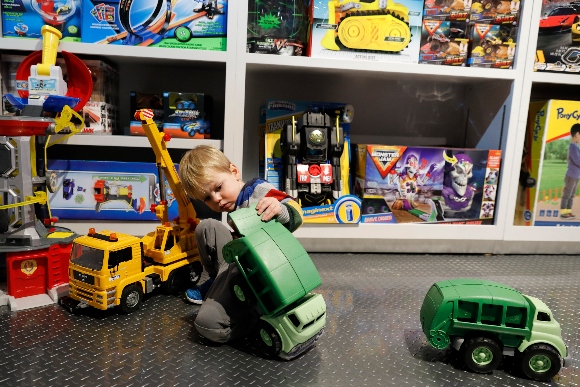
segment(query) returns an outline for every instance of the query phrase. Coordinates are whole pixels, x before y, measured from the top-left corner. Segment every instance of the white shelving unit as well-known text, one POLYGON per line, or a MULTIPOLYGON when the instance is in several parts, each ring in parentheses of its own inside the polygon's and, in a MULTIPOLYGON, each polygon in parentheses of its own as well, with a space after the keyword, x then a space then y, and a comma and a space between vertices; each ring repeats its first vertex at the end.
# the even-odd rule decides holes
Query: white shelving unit
MULTIPOLYGON (((503 150, 502 167, 494 225, 476 226, 413 224, 353 225, 304 225, 294 233, 309 251, 385 252, 532 253, 580 253, 580 244, 575 242, 578 230, 544 227, 513 226, 520 164, 529 101, 534 84, 580 84, 580 76, 533 73, 533 67, 541 2, 526 1, 522 10, 516 62, 512 70, 483 69, 396 63, 386 63, 250 54, 245 53, 247 3, 231 1, 229 7, 227 52, 218 52, 83 44, 63 42, 60 48, 77 54, 102 56, 118 64, 121 76, 120 113, 128 112, 128 90, 174 90, 192 89, 214 96, 214 113, 224 128, 224 139, 204 142, 222 149, 233 162, 242 166, 243 178, 248 179, 258 175, 258 108, 268 99, 282 99, 348 102, 355 106, 355 118, 351 128, 352 141, 362 143, 388 143, 402 145, 445 145, 503 150)), ((148 147, 147 139, 121 136, 102 138, 74 136, 66 141, 71 145, 148 147)), ((155 223, 99 222, 75 222, 59 223, 83 234, 89 226, 101 229, 130 229, 134 234, 141 235, 151 230, 155 223)), ((40 42, 0 38, 0 49, 29 52, 40 48, 40 42)), ((188 140, 173 140, 172 147, 185 150, 202 142, 188 140)))

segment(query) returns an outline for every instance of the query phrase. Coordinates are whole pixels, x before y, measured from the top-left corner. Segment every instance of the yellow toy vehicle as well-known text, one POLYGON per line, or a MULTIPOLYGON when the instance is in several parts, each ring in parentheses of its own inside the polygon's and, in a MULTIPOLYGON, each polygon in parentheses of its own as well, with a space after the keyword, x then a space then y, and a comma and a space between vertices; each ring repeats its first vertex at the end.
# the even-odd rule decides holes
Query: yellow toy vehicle
POLYGON ((341 46, 353 50, 376 51, 398 52, 407 47, 411 40, 411 33, 409 25, 409 11, 407 7, 391 0, 353 0, 347 1, 335 0, 328 3, 329 17, 329 24, 337 26, 335 30, 329 30, 320 42, 324 48, 337 51, 341 50, 341 46))

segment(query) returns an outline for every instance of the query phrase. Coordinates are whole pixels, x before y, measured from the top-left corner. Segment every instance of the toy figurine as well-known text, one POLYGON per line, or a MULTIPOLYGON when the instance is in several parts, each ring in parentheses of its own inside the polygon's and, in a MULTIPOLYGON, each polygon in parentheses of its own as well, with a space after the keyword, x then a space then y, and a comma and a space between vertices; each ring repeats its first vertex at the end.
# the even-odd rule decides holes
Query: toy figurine
POLYGON ((349 104, 345 108, 333 110, 330 112, 313 108, 305 113, 299 120, 292 119, 292 123, 282 130, 280 142, 283 154, 283 176, 286 193, 296 198, 303 207, 316 206, 332 203, 342 195, 341 167, 340 162, 344 146, 344 134, 340 122, 341 118, 346 122, 352 121, 353 109, 349 104))
POLYGON ((443 156, 446 161, 442 194, 445 213, 446 216, 452 216, 456 213, 469 211, 473 202, 475 188, 469 185, 469 179, 472 177, 473 163, 470 157, 466 154, 460 153, 450 156, 444 151, 443 156))

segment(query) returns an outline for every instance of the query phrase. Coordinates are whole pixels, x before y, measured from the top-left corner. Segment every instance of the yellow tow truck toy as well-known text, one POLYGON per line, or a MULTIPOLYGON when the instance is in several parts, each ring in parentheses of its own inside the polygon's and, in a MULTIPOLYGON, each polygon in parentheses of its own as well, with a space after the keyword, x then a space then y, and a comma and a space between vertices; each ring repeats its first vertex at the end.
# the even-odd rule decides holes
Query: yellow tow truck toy
POLYGON ((103 310, 116 307, 123 313, 131 313, 139 308, 144 295, 160 287, 167 293, 176 293, 194 285, 198 282, 203 270, 196 245, 194 232, 199 220, 191 202, 186 194, 167 149, 166 143, 172 138, 168 135, 160 132, 153 120, 152 110, 145 109, 136 111, 135 117, 142 121, 142 125, 155 154, 161 183, 165 176, 178 204, 178 217, 169 222, 167 202, 162 189, 161 204, 152 206, 151 210, 155 212, 161 223, 156 229, 142 238, 108 230, 97 232, 92 228, 87 235, 76 238, 73 243, 69 265, 69 296, 60 299, 61 305, 72 312, 88 306, 103 310))

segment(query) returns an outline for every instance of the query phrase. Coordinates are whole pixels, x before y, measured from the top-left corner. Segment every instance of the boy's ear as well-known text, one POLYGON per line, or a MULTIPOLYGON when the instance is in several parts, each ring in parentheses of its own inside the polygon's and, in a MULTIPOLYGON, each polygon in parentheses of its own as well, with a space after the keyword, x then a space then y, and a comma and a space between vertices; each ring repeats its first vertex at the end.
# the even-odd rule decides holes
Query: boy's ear
POLYGON ((232 162, 230 165, 230 170, 235 177, 239 180, 241 176, 239 168, 234 164, 232 162))

